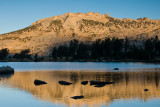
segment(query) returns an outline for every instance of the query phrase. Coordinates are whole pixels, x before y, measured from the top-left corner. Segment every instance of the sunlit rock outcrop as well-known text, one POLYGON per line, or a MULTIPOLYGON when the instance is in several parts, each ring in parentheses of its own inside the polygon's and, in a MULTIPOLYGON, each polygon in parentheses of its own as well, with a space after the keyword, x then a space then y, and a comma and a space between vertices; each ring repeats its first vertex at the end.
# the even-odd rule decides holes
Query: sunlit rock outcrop
POLYGON ((63 43, 67 42, 73 39, 76 39, 80 41, 87 41, 91 42, 97 39, 104 39, 107 37, 118 37, 122 39, 126 37, 126 36, 130 38, 131 39, 140 39, 144 40, 146 38, 151 37, 155 37, 156 35, 160 36, 160 20, 152 20, 145 17, 143 18, 135 19, 131 19, 127 18, 123 19, 114 18, 108 15, 107 13, 104 15, 97 13, 89 12, 85 14, 86 13, 70 13, 70 12, 63 15, 50 17, 48 18, 41 19, 28 27, 23 29, 5 34, 0 35, 0 49, 4 48, 8 48, 9 49, 11 53, 18 53, 22 50, 26 49, 30 49, 32 55, 33 54, 44 55, 48 55, 51 53, 52 47, 56 46, 63 43))

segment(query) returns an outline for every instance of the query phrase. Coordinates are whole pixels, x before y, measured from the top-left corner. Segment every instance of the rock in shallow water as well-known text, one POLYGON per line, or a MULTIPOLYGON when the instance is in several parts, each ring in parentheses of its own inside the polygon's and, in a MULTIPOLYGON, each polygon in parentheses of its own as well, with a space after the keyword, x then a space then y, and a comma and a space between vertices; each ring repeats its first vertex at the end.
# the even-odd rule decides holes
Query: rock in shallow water
POLYGON ((87 85, 88 83, 88 81, 82 81, 81 84, 83 85, 87 85))
POLYGON ((112 70, 119 70, 119 68, 115 68, 112 70))
POLYGON ((150 91, 148 89, 144 89, 144 91, 150 91))
POLYGON ((115 82, 106 82, 96 81, 92 80, 91 82, 90 80, 90 85, 102 86, 111 84, 115 84, 115 82))
POLYGON ((8 66, 2 66, 4 67, 0 67, 0 74, 14 74, 14 69, 12 67, 8 66))
POLYGON ((85 97, 83 96, 73 96, 75 97, 70 97, 72 98, 78 100, 76 99, 81 99, 85 97))
POLYGON ((64 85, 71 85, 72 83, 65 81, 59 81, 59 84, 64 85))
POLYGON ((103 87, 107 85, 104 84, 102 85, 96 85, 93 87, 103 87))
POLYGON ((37 80, 34 81, 34 83, 36 86, 39 85, 48 84, 44 81, 35 79, 37 80))

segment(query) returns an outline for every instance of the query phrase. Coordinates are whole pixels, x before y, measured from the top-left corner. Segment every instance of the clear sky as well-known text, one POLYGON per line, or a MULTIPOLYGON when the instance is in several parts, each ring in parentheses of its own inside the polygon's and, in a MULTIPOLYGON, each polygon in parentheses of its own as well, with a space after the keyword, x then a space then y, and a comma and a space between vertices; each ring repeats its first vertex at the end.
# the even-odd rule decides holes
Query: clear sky
POLYGON ((153 19, 160 19, 160 0, 0 0, 0 34, 1 34, 13 31, 24 28, 30 25, 34 22, 42 18, 45 18, 53 16, 60 15, 70 12, 75 13, 81 13, 79 12, 86 13, 91 11, 94 12, 98 12, 102 14, 109 13, 110 16, 118 18, 129 18, 136 19, 142 17, 147 17, 153 19))

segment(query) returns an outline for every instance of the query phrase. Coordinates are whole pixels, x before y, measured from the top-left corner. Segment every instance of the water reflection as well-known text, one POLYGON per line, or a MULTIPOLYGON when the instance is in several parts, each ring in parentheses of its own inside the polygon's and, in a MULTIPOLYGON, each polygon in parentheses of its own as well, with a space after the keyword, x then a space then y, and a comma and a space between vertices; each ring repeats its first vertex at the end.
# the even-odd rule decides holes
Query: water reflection
POLYGON ((15 74, 0 74, 0 80, 3 79, 7 79, 13 76, 15 74))
POLYGON ((42 100, 49 101, 55 103, 62 103, 68 106, 74 106, 72 105, 81 106, 88 105, 86 106, 100 105, 104 104, 108 105, 112 102, 122 99, 128 100, 137 99, 142 101, 146 101, 155 98, 160 98, 160 72, 156 71, 144 72, 102 72, 80 71, 43 71, 45 72, 39 71, 35 71, 30 72, 17 72, 11 77, 7 79, 2 79, 1 81, 6 84, 14 88, 18 88, 29 92, 36 97, 37 97, 42 100), (102 87, 96 87, 92 85, 91 86, 89 82, 85 85, 81 84, 83 81, 91 81, 112 82, 116 82, 113 84, 108 84, 102 87), (48 83, 48 84, 37 86, 34 85, 34 80, 36 79, 42 80, 44 81, 48 83), (67 85, 63 85, 59 84, 59 81, 66 81, 73 84, 67 85), (84 96, 84 98, 78 99, 73 99, 74 96, 84 96), (148 92, 143 90, 148 89, 148 92))

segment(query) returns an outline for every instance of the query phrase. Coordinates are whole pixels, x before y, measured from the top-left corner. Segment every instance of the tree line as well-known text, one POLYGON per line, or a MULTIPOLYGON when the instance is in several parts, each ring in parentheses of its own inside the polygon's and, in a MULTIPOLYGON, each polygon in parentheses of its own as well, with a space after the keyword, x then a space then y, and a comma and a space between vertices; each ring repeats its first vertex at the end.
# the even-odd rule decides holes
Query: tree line
MULTIPOLYGON (((30 53, 29 55, 30 50, 28 49, 24 49, 26 50, 23 50, 19 53, 14 54, 12 57, 16 59, 24 59, 25 58, 30 59, 31 57, 30 53)), ((9 51, 6 47, 5 49, 1 49, 0 52, 0 60, 5 60, 9 54, 9 51)))
POLYGON ((155 57, 160 56, 160 41, 157 35, 153 38, 149 38, 143 41, 137 41, 137 42, 130 40, 126 37, 125 39, 120 39, 115 37, 111 38, 106 38, 105 40, 101 40, 99 39, 94 42, 90 43, 82 42, 77 41, 79 40, 72 40, 68 43, 61 45, 58 46, 53 48, 52 55, 53 59, 56 60, 58 56, 58 58, 66 58, 66 60, 70 58, 73 60, 90 59, 94 59, 99 60, 101 59, 106 60, 110 59, 121 60, 129 59, 142 60, 154 60, 155 57))
POLYGON ((43 57, 40 57, 36 54, 32 55, 31 53, 30 55, 30 50, 28 49, 21 50, 19 53, 11 54, 10 54, 8 49, 6 47, 5 49, 1 49, 0 52, 0 60, 4 60, 13 58, 16 59, 18 60, 16 61, 24 61, 24 59, 28 59, 28 60, 37 62, 38 61, 42 61, 43 59, 43 57))
MULTIPOLYGON (((93 42, 81 42, 75 39, 70 41, 69 43, 62 44, 58 46, 53 48, 51 54, 53 61, 58 61, 59 59, 63 59, 66 61, 79 61, 81 60, 90 61, 94 60, 93 61, 97 60, 100 61, 105 60, 103 61, 118 60, 122 60, 131 59, 131 61, 134 60, 144 60, 151 61, 155 59, 156 57, 160 57, 160 41, 157 35, 153 38, 149 38, 142 41, 137 40, 136 43, 134 40, 130 40, 126 37, 125 39, 120 39, 115 37, 111 38, 106 38, 105 40, 101 40, 99 39, 93 42)), ((28 59, 35 61, 39 61, 44 60, 43 57, 39 57, 37 54, 33 55, 30 54, 30 50, 28 49, 24 50, 23 50, 19 53, 12 55, 12 58, 19 59, 19 60, 28 59)), ((6 48, 0 50, 0 60, 4 60, 8 58, 9 55, 10 57, 9 50, 6 48)))

